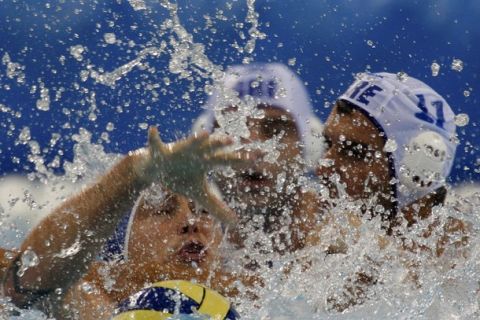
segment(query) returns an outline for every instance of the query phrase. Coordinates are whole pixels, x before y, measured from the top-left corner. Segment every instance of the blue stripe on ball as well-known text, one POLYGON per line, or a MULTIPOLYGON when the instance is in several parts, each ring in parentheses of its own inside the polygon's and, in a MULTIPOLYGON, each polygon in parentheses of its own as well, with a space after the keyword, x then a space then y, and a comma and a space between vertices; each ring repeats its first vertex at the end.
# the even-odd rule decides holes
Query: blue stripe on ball
POLYGON ((126 300, 122 301, 119 305, 115 313, 117 314, 128 311, 139 310, 151 310, 163 312, 174 313, 177 311, 181 314, 191 314, 194 307, 197 311, 200 305, 194 301, 194 300, 179 292, 171 289, 158 287, 152 287, 142 290, 142 291, 126 300))

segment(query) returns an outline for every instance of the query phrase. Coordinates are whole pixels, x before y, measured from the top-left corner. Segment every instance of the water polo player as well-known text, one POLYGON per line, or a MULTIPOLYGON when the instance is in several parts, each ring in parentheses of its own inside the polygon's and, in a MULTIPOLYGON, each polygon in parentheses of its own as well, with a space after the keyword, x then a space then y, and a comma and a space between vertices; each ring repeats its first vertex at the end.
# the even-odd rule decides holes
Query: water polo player
POLYGON ((333 165, 326 165, 319 168, 316 173, 331 187, 331 197, 338 197, 339 190, 331 183, 333 174, 337 174, 346 194, 354 199, 368 199, 375 195, 377 210, 391 220, 400 213, 412 224, 416 219, 428 216, 433 206, 443 203, 446 194, 445 183, 452 166, 456 150, 454 114, 448 104, 439 94, 422 82, 411 77, 403 79, 396 75, 387 73, 366 73, 361 75, 339 99, 326 122, 324 135, 329 146, 324 157, 333 165), (413 210, 413 204, 417 204, 418 210, 413 210), (382 206, 380 211, 378 205, 382 206))
POLYGON ((99 319, 108 318, 117 303, 149 283, 164 279, 197 279, 209 283, 218 290, 230 286, 217 286, 216 281, 235 281, 234 277, 215 277, 215 267, 221 268, 218 258, 218 247, 224 234, 216 221, 228 226, 235 222, 235 215, 210 190, 205 173, 218 165, 243 166, 248 156, 240 151, 228 152, 220 150, 231 142, 227 139, 214 139, 203 133, 166 145, 162 143, 155 128, 149 130, 149 146, 126 156, 95 183, 64 203, 34 228, 20 248, 21 252, 6 271, 2 281, 4 293, 12 298, 13 302, 22 307, 36 306, 50 314, 61 317, 79 313, 82 319, 99 319), (103 262, 97 258, 108 237, 113 233, 119 221, 134 207, 129 224, 126 259, 103 262), (163 185, 142 196, 142 192, 154 183, 159 181, 163 185), (165 198, 158 199, 166 187, 165 198))
POLYGON ((276 63, 241 65, 228 68, 223 79, 209 98, 205 111, 194 124, 194 131, 206 130, 215 134, 219 131, 231 135, 240 137, 240 143, 252 149, 260 148, 264 155, 246 169, 216 174, 214 180, 225 200, 238 214, 242 222, 239 230, 243 237, 257 230, 269 233, 274 246, 270 243, 262 243, 262 247, 267 251, 294 251, 303 247, 305 237, 315 224, 318 204, 315 195, 311 192, 306 192, 306 181, 308 181, 308 171, 313 168, 321 157, 323 149, 322 131, 323 126, 314 113, 306 88, 296 74, 284 65, 276 63))
MULTIPOLYGON (((338 100, 325 124, 324 135, 328 145, 325 156, 324 166, 318 168, 317 173, 329 189, 332 207, 338 198, 363 201, 362 215, 350 218, 349 237, 353 234, 352 229, 360 228, 362 217, 382 216, 387 234, 396 237, 402 244, 400 250, 431 252, 431 256, 441 256, 448 245, 456 249, 467 244, 467 226, 457 218, 450 217, 442 224, 433 217, 420 234, 410 234, 415 228, 411 229, 417 222, 431 217, 434 206, 442 205, 446 195, 446 180, 453 164, 456 147, 454 114, 446 101, 434 90, 422 82, 411 77, 405 78, 389 73, 363 73, 338 100), (416 237, 424 239, 433 235, 439 238, 432 241, 433 247, 416 243, 416 237)), ((354 275, 347 277, 344 292, 328 299, 332 308, 341 312, 350 306, 366 301, 368 287, 378 282, 381 260, 366 257, 369 262, 365 268, 359 265, 354 275)), ((338 242, 328 248, 330 253, 346 253, 348 249, 340 237, 338 242)), ((390 240, 382 237, 379 242, 379 248, 386 246, 390 240)))
MULTIPOLYGON (((167 189, 192 199, 216 217, 226 226, 234 224, 237 216, 214 194, 205 178, 206 172, 219 165, 235 166, 239 174, 229 181, 238 181, 233 192, 228 192, 225 182, 227 177, 219 178, 217 182, 231 204, 235 200, 254 206, 258 213, 265 214, 265 231, 271 231, 280 227, 285 220, 290 226, 287 246, 290 250, 302 247, 304 237, 302 228, 311 228, 313 223, 304 217, 314 218, 315 204, 311 194, 301 192, 297 184, 292 184, 303 171, 303 166, 319 157, 321 125, 313 114, 305 89, 298 78, 286 67, 276 64, 233 67, 226 71, 224 87, 233 88, 238 99, 253 99, 254 109, 263 111, 264 115, 258 118, 249 118, 247 124, 251 131, 249 142, 263 142, 269 139, 281 140, 274 146, 280 153, 277 165, 263 161, 247 170, 242 169, 250 153, 224 150, 232 142, 227 138, 213 138, 203 134, 168 145, 162 144, 155 129, 149 131, 149 148, 130 153, 96 183, 65 203, 34 229, 21 247, 23 254, 18 256, 7 273, 5 286, 7 294, 19 305, 28 305, 45 295, 55 296, 54 292, 56 288, 70 296, 78 294, 83 280, 79 280, 96 259, 105 241, 114 231, 121 220, 127 220, 124 236, 120 241, 123 246, 117 253, 129 256, 106 273, 124 277, 121 271, 129 265, 134 271, 130 278, 132 282, 121 296, 133 292, 138 283, 145 284, 145 279, 155 281, 148 277, 149 264, 159 266, 155 259, 161 258, 151 254, 159 241, 164 241, 163 234, 156 232, 141 232, 155 225, 150 221, 156 216, 154 207, 141 214, 135 213, 125 216, 143 190, 157 180, 167 189), (25 270, 22 276, 18 276, 19 261, 32 252, 38 257, 38 264, 25 270), (76 289, 69 294, 69 287, 74 284, 76 289), (253 190, 249 193, 243 188, 248 185, 253 190), (276 180, 275 193, 271 191, 276 180), (258 192, 260 197, 250 195, 258 192)), ((212 95, 206 112, 196 125, 211 131, 215 125, 213 110, 220 107, 236 107, 234 103, 220 106, 211 101, 219 95, 212 95)), ((97 303, 102 312, 109 307, 100 302, 113 301, 88 295, 89 299, 97 303)), ((206 247, 207 243, 193 244, 185 252, 199 255, 199 246, 206 247)), ((91 267, 88 273, 91 281, 102 275, 99 268, 91 267)), ((134 208, 143 210, 144 206, 140 204, 134 208)), ((152 267, 152 275, 159 276, 152 267)), ((168 212, 176 208, 161 209, 168 212)), ((93 306, 84 301, 81 305, 93 306)), ((226 109, 227 113, 235 111, 226 109)), ((129 284, 119 280, 118 283, 129 284)))

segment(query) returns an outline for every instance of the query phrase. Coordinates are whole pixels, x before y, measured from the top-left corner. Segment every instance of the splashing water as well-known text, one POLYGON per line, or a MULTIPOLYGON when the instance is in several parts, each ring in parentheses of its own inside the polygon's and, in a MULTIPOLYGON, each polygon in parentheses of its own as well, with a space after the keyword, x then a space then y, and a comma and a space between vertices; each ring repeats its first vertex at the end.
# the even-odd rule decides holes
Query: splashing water
MULTIPOLYGON (((480 272, 480 242, 478 236, 480 229, 480 193, 475 193, 465 196, 453 194, 452 200, 444 207, 436 209, 432 218, 423 221, 409 231, 409 238, 428 248, 434 248, 443 238, 442 230, 448 225, 450 217, 459 217, 469 223, 471 230, 466 249, 459 249, 454 243, 463 241, 461 233, 447 240, 450 245, 439 260, 431 251, 410 252, 400 248, 405 244, 399 239, 389 239, 387 243, 379 244, 384 237, 382 221, 378 216, 363 220, 358 229, 349 229, 351 215, 360 215, 362 204, 351 202, 344 196, 323 219, 330 219, 330 223, 320 233, 322 246, 305 249, 294 254, 280 256, 274 252, 271 237, 258 230, 251 230, 251 242, 246 243, 245 252, 235 253, 228 266, 241 273, 245 255, 259 263, 264 285, 255 289, 257 297, 253 302, 247 291, 239 287, 240 295, 234 301, 243 319, 386 319, 472 319, 480 317, 478 276, 480 272), (352 281, 359 272, 378 278, 375 285, 362 290, 363 304, 350 308, 342 314, 332 310, 343 303, 352 295, 352 281), (345 252, 338 254, 325 254, 327 246, 337 244, 338 234, 345 234, 344 241, 345 252), (433 225, 430 238, 424 238, 423 233, 433 225)), ((95 66, 88 57, 89 49, 81 44, 70 47, 70 55, 84 66, 83 77, 94 79, 96 84, 113 88, 135 69, 144 70, 149 58, 159 59, 169 55, 168 70, 172 76, 194 82, 191 78, 200 77, 204 83, 203 89, 207 93, 218 87, 224 74, 222 67, 213 63, 208 57, 203 44, 194 41, 194 37, 181 23, 176 4, 164 0, 160 3, 169 13, 169 17, 159 26, 158 34, 167 39, 141 50, 130 61, 108 72, 95 66)), ((82 127, 71 137, 75 142, 73 161, 65 161, 63 177, 53 174, 42 153, 41 143, 36 141, 29 128, 25 127, 21 131, 18 140, 29 147, 31 162, 35 164, 35 172, 29 177, 53 189, 65 182, 83 185, 104 173, 121 155, 106 153, 102 145, 92 142, 93 133, 82 127)), ((248 137, 247 117, 262 118, 254 99, 239 100, 236 93, 220 87, 220 100, 216 109, 220 134, 235 134, 236 138, 248 137), (222 106, 236 104, 239 110, 236 114, 222 113, 222 106)), ((239 53, 244 54, 243 63, 252 62, 257 42, 266 38, 266 34, 261 31, 254 0, 247 0, 248 39, 243 46, 236 46, 239 53)), ((41 112, 52 112, 50 105, 54 92, 40 82, 36 93, 39 98, 36 105, 41 112)), ((7 76, 21 83, 25 82, 24 68, 5 54, 2 61, 8 70, 7 76)), ((275 162, 279 155, 278 142, 273 139, 251 147, 269 150, 267 161, 275 162)), ((19 311, 3 297, 0 304, 20 312, 21 316, 11 316, 11 319, 47 319, 37 311, 19 311)), ((38 264, 38 258, 33 251, 27 251, 22 255, 20 273, 38 264)), ((94 122, 99 111, 94 91, 88 93, 90 108, 87 113, 90 120, 94 122)), ((140 0, 128 0, 133 9, 141 14, 147 14, 147 4, 140 0)), ((65 249, 59 255, 66 258, 78 252, 80 244, 76 242, 73 246, 65 249)), ((164 199, 164 193, 149 193, 147 201, 155 205, 164 199)), ((25 194, 23 202, 29 203, 32 210, 43 206, 42 202, 33 200, 30 194, 25 194)), ((106 43, 112 45, 121 38, 112 33, 104 33, 106 43)), ((469 119, 460 114, 456 121, 459 126, 466 125, 469 119)), ((385 150, 391 152, 397 148, 396 142, 390 139, 385 150)), ((453 61, 452 70, 459 71, 463 70, 463 63, 453 61)), ((278 176, 277 189, 284 188, 285 178, 278 176)), ((439 66, 435 62, 431 67, 433 77, 438 75, 439 66)), ((199 319, 199 317, 177 315, 172 319, 199 319)), ((57 133, 49 142, 53 147, 60 138, 57 133)), ((10 196, 10 207, 14 208, 19 201, 10 196)), ((322 191, 322 185, 313 183, 308 187, 322 191)), ((107 131, 114 131, 115 125, 109 121, 107 131)), ((148 124, 142 121, 138 125, 144 129, 148 124)), ((337 186, 341 195, 345 195, 342 186, 337 186)), ((2 112, 11 112, 8 108, 2 105, 2 112)), ((368 39, 367 44, 375 49, 372 41, 368 39)), ((402 73, 398 77, 406 80, 406 74, 402 73)), ((1 222, 6 221, 6 217, 0 215, 1 222)), ((296 61, 291 59, 290 64, 295 65, 296 61)), ((0 317, 4 309, 0 306, 0 317)), ((87 283, 84 290, 90 290, 87 283)))

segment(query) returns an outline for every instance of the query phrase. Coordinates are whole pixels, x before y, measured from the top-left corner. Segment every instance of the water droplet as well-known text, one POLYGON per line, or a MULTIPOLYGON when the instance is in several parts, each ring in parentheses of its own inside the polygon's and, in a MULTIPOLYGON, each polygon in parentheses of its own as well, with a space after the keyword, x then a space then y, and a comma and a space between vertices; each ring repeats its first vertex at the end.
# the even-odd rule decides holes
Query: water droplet
POLYGON ((21 131, 19 135, 19 141, 23 144, 29 143, 27 142, 30 141, 31 137, 31 135, 29 127, 24 127, 21 131))
POLYGON ((437 76, 438 76, 440 69, 440 65, 438 63, 434 62, 431 64, 431 68, 432 76, 436 77, 437 76))
POLYGON ((91 284, 90 283, 85 281, 81 285, 81 290, 87 294, 91 294, 93 292, 93 288, 91 284))
POLYGON ((40 99, 37 100, 36 105, 37 109, 41 110, 42 111, 48 111, 50 108, 50 99, 49 92, 48 88, 45 88, 42 83, 40 86, 41 87, 40 92, 40 99))
POLYGON ((324 159, 320 159, 318 162, 320 167, 328 167, 326 168, 333 166, 335 162, 333 159, 326 158, 324 159))
POLYGON ((470 91, 468 90, 464 90, 463 94, 464 94, 465 97, 469 97, 470 95, 470 91))
POLYGON ((388 152, 393 152, 397 150, 398 146, 396 141, 392 139, 387 139, 387 140, 383 149, 383 151, 388 152))
POLYGON ((139 123, 138 125, 140 129, 146 130, 148 128, 148 124, 146 123, 139 123))
POLYGON ((15 254, 14 253, 10 251, 6 251, 4 254, 4 258, 11 261, 12 260, 15 258, 15 254))
POLYGON ((367 40, 366 42, 368 46, 373 47, 371 48, 375 48, 374 43, 372 40, 367 40))
POLYGON ((114 124, 112 122, 108 122, 106 126, 106 130, 110 132, 114 130, 114 124))
POLYGON ((85 48, 81 45, 77 45, 70 47, 70 54, 78 61, 82 61, 83 59, 83 53, 85 50, 85 48))
POLYGON ((287 96, 287 92, 286 88, 282 87, 278 88, 275 95, 275 99, 282 98, 286 97, 287 96))
POLYGON ((398 72, 397 75, 396 74, 398 80, 402 82, 404 82, 408 79, 408 75, 404 72, 398 72))
POLYGON ((455 124, 460 127, 466 126, 469 122, 469 117, 468 115, 464 113, 459 113, 461 114, 457 114, 454 119, 455 124))
POLYGON ((453 59, 453 60, 451 64, 451 69, 455 71, 460 72, 463 70, 463 61, 459 59, 453 59))
POLYGON ((206 84, 204 88, 205 93, 210 96, 212 95, 214 91, 214 87, 212 85, 206 84))
POLYGON ((116 40, 116 35, 113 33, 105 33, 104 36, 104 41, 108 44, 115 44, 116 40))
POLYGON ((381 205, 379 204, 375 206, 375 212, 381 214, 385 212, 385 208, 381 205))
POLYGON ((17 276, 21 277, 24 275, 25 271, 32 267, 36 267, 39 263, 39 259, 35 252, 30 249, 28 249, 23 252, 21 256, 20 263, 21 264, 17 273, 17 276))
POLYGON ((128 1, 132 7, 135 11, 141 10, 145 10, 146 9, 146 5, 144 1, 142 0, 128 0, 128 1))
POLYGON ((295 66, 296 62, 296 58, 291 58, 289 59, 288 60, 288 65, 291 66, 295 66))

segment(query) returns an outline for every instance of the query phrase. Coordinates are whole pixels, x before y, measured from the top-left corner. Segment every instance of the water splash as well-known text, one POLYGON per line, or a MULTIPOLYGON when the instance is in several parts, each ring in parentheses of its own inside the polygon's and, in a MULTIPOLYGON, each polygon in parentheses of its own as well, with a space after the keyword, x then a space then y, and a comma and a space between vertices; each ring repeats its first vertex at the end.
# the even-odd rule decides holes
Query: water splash
MULTIPOLYGON (((451 318, 470 319, 479 317, 478 282, 471 280, 479 277, 479 218, 480 196, 476 194, 463 197, 459 196, 444 208, 436 209, 434 218, 423 221, 409 231, 410 241, 434 248, 451 216, 462 218, 471 225, 470 237, 466 252, 461 252, 453 245, 447 248, 442 259, 436 259, 431 252, 410 253, 400 249, 403 243, 393 238, 380 249, 378 239, 384 237, 382 222, 379 218, 363 219, 359 228, 352 228, 348 212, 354 216, 360 214, 362 204, 349 201, 343 188, 339 183, 339 177, 332 175, 331 180, 337 184, 341 198, 325 218, 332 222, 319 233, 322 245, 290 255, 281 256, 273 252, 273 245, 276 235, 267 235, 259 230, 251 230, 252 238, 243 252, 235 252, 238 263, 230 267, 235 270, 245 263, 245 256, 260 263, 260 272, 265 278, 265 286, 256 288, 257 299, 253 302, 244 289, 239 286, 240 297, 235 300, 244 319, 340 319, 391 318, 406 319, 451 318), (333 304, 341 304, 349 294, 348 285, 359 271, 378 277, 377 284, 367 289, 363 305, 350 307, 343 315, 331 309, 333 304), (337 246, 345 252, 336 254, 325 254, 329 246, 337 246), (424 238, 423 233, 434 223, 430 238, 424 238), (338 234, 344 234, 343 244, 338 242, 338 234)), ((206 55, 204 45, 194 41, 194 36, 183 27, 177 13, 178 7, 168 1, 161 2, 171 15, 159 28, 158 36, 169 36, 156 46, 150 46, 140 51, 134 59, 107 73, 88 62, 88 47, 81 45, 72 46, 69 53, 77 61, 86 64, 80 79, 85 82, 89 77, 99 84, 112 87, 136 68, 144 68, 146 59, 170 54, 169 71, 172 76, 188 80, 193 74, 207 82, 202 88, 210 95, 223 77, 223 68, 213 63, 206 55)), ((64 163, 65 176, 59 177, 52 174, 41 153, 41 144, 33 139, 25 127, 20 133, 18 142, 30 146, 30 162, 35 163, 36 170, 32 180, 38 178, 46 184, 53 184, 57 181, 87 182, 108 169, 120 156, 106 153, 101 145, 92 143, 92 133, 82 127, 73 137, 75 144, 73 161, 64 163)), ((217 114, 221 131, 248 137, 248 128, 244 125, 247 117, 263 117, 255 108, 255 100, 240 101, 235 93, 221 88, 217 114), (240 112, 233 119, 220 113, 225 103, 239 105, 240 112)), ((266 35, 259 30, 260 23, 254 0, 247 0, 248 11, 246 23, 250 25, 249 37, 244 46, 238 46, 246 55, 243 60, 246 64, 252 61, 257 40, 265 39, 266 35)), ((24 78, 22 66, 14 62, 5 54, 2 61, 7 68, 7 77, 22 82, 24 78)), ((46 87, 39 84, 40 110, 46 111, 53 96, 46 87)), ((88 92, 89 119, 94 122, 98 111, 95 92, 88 92)), ((142 11, 147 8, 145 2, 140 0, 128 0, 134 10, 142 11)), ((271 151, 271 161, 275 162, 278 153, 273 140, 269 146, 258 146, 271 151)), ((29 253, 21 264, 30 267, 35 266, 35 256, 29 253)), ((313 184, 308 187, 317 190, 326 199, 330 200, 323 185, 313 184)), ((79 250, 78 244, 60 253, 67 257, 79 250)), ((55 146, 60 138, 60 134, 53 134, 48 146, 55 146)), ((163 194, 152 194, 150 200, 153 204, 162 200, 163 194)), ((30 193, 24 193, 23 201, 34 207, 30 193)), ((279 175, 276 187, 284 189, 286 181, 279 175)), ((0 112, 13 113, 17 112, 1 104, 0 112)), ((433 63, 432 75, 437 76, 440 68, 433 63)), ((462 238, 460 233, 448 240, 452 243, 462 238)), ((29 318, 31 313, 22 311, 21 318, 29 318)), ((110 34, 102 41, 115 42, 110 34)), ((107 126, 107 132, 115 128, 111 121, 107 126)), ((368 39, 367 44, 374 49, 375 43, 368 39)), ((11 198, 13 207, 21 200, 11 198)), ((36 313, 32 319, 47 318, 36 313)), ((257 216, 258 224, 262 223, 263 216, 257 216)), ((1 301, 2 305, 12 306, 8 301, 1 301)), ((288 63, 293 66, 296 62, 293 57, 288 63)), ((178 319, 189 319, 189 316, 177 316, 178 319)), ((145 128, 148 123, 142 122, 139 127, 145 128)), ((164 80, 166 86, 171 80, 164 80)))

